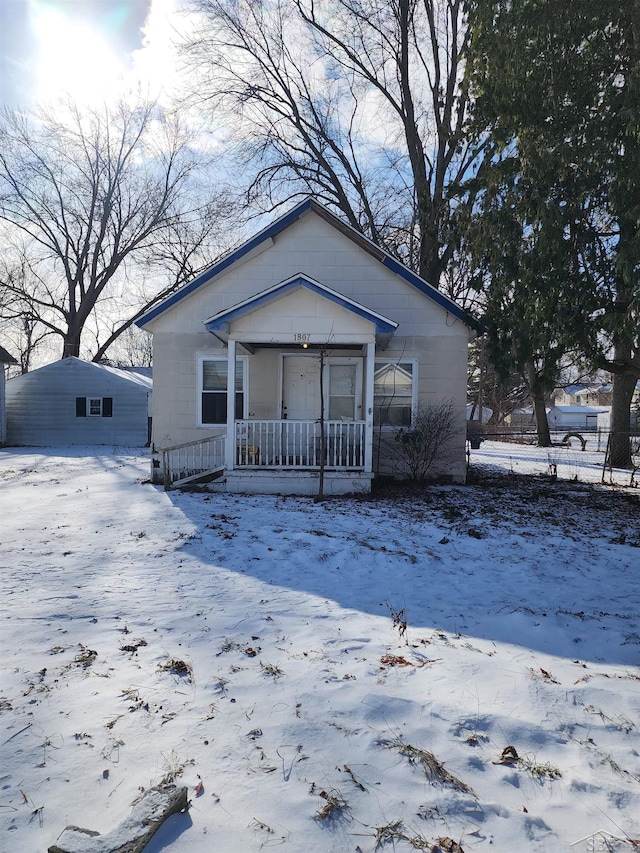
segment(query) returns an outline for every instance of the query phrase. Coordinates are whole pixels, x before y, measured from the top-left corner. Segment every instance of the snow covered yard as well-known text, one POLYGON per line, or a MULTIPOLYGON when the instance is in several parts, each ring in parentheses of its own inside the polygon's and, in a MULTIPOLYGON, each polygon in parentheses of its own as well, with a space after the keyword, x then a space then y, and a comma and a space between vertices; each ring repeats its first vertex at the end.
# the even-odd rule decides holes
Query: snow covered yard
MULTIPOLYGON (((0 850, 15 853, 45 852, 68 823, 107 833, 128 816, 139 790, 171 778, 189 786, 190 811, 170 818, 146 850, 235 853, 280 847, 299 853, 432 849, 453 850, 539 851, 588 850, 587 836, 601 830, 620 839, 640 838, 640 505, 637 489, 599 487, 603 454, 553 449, 559 480, 522 475, 549 472, 549 451, 487 441, 471 457, 475 484, 369 500, 333 500, 320 504, 301 498, 221 496, 162 491, 148 483, 148 457, 122 449, 6 449, 0 452, 1 501, 0 850)), ((627 484, 628 472, 614 472, 615 481, 627 484)), ((608 849, 631 850, 628 839, 608 849)))

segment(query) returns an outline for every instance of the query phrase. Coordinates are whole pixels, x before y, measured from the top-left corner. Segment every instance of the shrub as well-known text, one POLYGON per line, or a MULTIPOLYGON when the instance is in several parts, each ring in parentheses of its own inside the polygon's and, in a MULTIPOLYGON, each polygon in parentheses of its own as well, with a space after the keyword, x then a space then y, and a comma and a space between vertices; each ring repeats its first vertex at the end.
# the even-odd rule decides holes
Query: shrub
POLYGON ((438 404, 425 404, 418 407, 413 414, 411 426, 399 428, 394 437, 386 442, 386 450, 396 473, 401 477, 420 482, 426 480, 434 464, 438 459, 444 448, 457 431, 457 425, 451 401, 444 401, 438 404))

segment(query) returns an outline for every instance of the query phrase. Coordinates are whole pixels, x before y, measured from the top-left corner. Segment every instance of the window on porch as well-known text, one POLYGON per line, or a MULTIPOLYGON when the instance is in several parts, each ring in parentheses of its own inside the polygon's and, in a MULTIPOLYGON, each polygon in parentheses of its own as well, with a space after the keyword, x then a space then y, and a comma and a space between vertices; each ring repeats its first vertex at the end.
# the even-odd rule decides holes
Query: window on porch
MULTIPOLYGON (((227 418, 227 357, 204 357, 200 359, 199 371, 200 393, 200 402, 199 423, 203 426, 221 426, 226 424, 227 418)), ((235 381, 235 419, 241 419, 246 417, 246 387, 247 361, 246 357, 240 357, 236 360, 235 381)))
POLYGON ((374 376, 374 424, 385 426, 410 426, 415 405, 416 369, 415 363, 411 361, 388 362, 376 361, 374 376))
POLYGON ((328 414, 329 420, 354 420, 357 415, 357 372, 358 366, 354 364, 329 364, 329 397, 328 414))

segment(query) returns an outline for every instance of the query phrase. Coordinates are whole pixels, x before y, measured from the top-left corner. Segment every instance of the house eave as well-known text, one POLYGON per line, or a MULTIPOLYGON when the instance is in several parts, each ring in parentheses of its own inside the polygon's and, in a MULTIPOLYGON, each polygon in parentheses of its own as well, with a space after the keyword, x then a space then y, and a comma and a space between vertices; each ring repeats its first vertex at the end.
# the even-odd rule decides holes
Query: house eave
POLYGON ((259 253, 270 246, 276 236, 306 213, 312 211, 368 253, 389 270, 416 288, 424 295, 444 309, 452 316, 473 329, 477 324, 472 316, 435 287, 418 276, 402 263, 387 253, 368 238, 313 199, 307 198, 245 243, 225 256, 179 290, 158 304, 135 321, 136 326, 143 328, 177 303, 209 282, 240 260, 247 260, 251 253, 259 253))

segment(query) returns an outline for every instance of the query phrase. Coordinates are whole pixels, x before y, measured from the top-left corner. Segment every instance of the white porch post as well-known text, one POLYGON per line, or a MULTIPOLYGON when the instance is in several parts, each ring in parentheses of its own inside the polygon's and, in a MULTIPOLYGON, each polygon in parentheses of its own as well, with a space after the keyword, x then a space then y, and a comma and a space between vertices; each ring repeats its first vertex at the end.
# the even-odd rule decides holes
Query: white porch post
POLYGON ((364 469, 365 473, 372 473, 373 448, 373 422, 374 388, 375 352, 375 342, 369 342, 366 344, 365 391, 365 446, 364 469))
POLYGON ((236 363, 236 340, 228 338, 228 360, 227 383, 227 430, 225 454, 225 463, 227 470, 233 470, 235 463, 236 442, 235 429, 235 385, 236 363))

